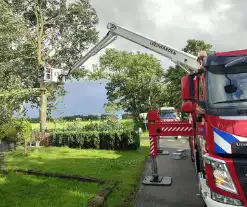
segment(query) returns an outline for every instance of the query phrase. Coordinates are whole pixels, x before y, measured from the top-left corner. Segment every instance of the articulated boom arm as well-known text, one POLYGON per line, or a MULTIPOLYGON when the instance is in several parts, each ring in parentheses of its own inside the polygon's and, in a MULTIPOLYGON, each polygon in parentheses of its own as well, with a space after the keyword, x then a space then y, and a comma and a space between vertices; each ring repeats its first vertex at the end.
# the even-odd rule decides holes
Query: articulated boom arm
POLYGON ((169 46, 164 44, 162 44, 151 39, 143 36, 137 33, 127 29, 114 23, 108 23, 107 27, 109 31, 106 36, 93 47, 84 57, 75 64, 73 66, 66 76, 75 69, 80 67, 82 65, 91 57, 107 46, 115 40, 116 40, 118 36, 122 37, 128 40, 144 47, 168 58, 176 64, 181 66, 183 68, 188 72, 192 71, 196 71, 200 68, 200 64, 197 61, 197 57, 194 56, 190 54, 169 46))
POLYGON ((163 44, 151 39, 152 38, 145 37, 137 33, 127 29, 114 23, 108 23, 107 27, 110 31, 112 34, 123 37, 124 38, 135 43, 155 52, 168 58, 176 64, 177 64, 186 69, 192 71, 197 71, 199 68, 199 64, 197 61, 197 57, 183 51, 177 49, 165 44, 163 44))

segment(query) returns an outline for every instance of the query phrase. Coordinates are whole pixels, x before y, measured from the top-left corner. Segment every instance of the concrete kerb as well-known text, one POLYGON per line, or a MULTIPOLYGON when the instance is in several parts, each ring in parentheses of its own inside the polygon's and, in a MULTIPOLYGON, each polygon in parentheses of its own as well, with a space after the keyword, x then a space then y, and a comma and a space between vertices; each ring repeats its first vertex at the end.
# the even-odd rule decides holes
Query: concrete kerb
POLYGON ((32 170, 26 170, 18 169, 16 170, 11 170, 9 171, 17 172, 25 174, 28 174, 40 176, 52 177, 64 179, 69 179, 83 181, 87 182, 91 182, 103 184, 105 181, 106 180, 95 178, 83 176, 74 175, 66 174, 57 173, 49 172, 43 172, 32 170))
POLYGON ((117 181, 107 181, 109 182, 105 182, 101 188, 101 190, 97 193, 96 194, 93 198, 89 200, 87 206, 90 207, 100 207, 104 206, 105 202, 110 194, 114 189, 118 183, 117 181))

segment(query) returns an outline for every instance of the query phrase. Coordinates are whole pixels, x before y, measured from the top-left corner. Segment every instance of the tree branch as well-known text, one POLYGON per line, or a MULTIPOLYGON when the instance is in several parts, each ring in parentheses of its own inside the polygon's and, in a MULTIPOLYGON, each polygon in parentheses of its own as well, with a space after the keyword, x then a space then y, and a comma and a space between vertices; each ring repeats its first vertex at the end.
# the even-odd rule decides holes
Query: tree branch
POLYGON ((55 21, 60 18, 61 15, 59 13, 58 15, 52 18, 47 20, 44 22, 44 26, 51 24, 54 20, 55 21))

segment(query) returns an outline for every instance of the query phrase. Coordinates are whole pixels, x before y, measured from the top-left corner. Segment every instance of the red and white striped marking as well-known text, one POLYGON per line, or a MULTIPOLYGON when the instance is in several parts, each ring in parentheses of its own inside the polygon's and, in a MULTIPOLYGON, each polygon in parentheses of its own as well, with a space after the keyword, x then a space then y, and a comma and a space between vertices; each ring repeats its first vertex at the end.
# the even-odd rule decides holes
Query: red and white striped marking
POLYGON ((158 155, 157 142, 158 137, 156 136, 151 136, 149 137, 150 141, 150 154, 153 156, 157 156, 158 155))
POLYGON ((150 153, 153 155, 155 151, 154 150, 155 146, 153 145, 155 145, 154 140, 154 138, 152 137, 150 137, 150 153))
POLYGON ((187 131, 188 131, 188 132, 193 130, 193 128, 191 127, 162 127, 161 130, 162 132, 171 131, 184 131, 182 132, 187 131))

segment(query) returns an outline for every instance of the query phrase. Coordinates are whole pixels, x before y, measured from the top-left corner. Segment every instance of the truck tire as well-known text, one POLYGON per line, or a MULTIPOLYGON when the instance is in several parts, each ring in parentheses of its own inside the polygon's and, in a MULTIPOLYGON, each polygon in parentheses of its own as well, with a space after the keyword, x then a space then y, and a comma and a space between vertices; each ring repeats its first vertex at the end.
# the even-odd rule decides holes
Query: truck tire
POLYGON ((193 138, 189 137, 189 141, 190 151, 190 156, 192 163, 193 165, 195 161, 195 160, 192 147, 191 140, 193 138))
MULTIPOLYGON (((205 175, 203 163, 202 150, 200 145, 196 144, 196 159, 198 172, 202 172, 203 174, 204 177, 205 175)), ((196 143, 200 143, 199 140, 198 136, 197 138, 196 136, 196 143)))

